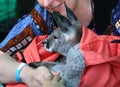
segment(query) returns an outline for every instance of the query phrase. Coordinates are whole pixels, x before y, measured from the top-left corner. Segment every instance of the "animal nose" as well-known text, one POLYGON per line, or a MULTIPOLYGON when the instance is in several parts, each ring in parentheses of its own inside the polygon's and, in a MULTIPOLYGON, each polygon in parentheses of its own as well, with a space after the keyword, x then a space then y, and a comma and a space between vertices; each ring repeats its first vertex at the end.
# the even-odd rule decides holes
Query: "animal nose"
POLYGON ((45 40, 42 42, 45 47, 49 49, 49 42, 46 40, 45 40))
POLYGON ((46 42, 45 40, 43 41, 42 42, 43 45, 47 43, 46 42))

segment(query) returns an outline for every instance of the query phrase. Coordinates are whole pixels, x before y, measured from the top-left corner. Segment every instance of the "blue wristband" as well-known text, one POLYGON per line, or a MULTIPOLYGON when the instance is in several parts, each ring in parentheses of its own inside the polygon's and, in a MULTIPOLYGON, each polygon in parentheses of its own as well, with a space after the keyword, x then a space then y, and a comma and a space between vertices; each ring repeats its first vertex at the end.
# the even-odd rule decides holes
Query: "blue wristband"
POLYGON ((15 77, 17 82, 21 83, 22 81, 20 77, 19 76, 22 69, 25 65, 28 65, 26 63, 22 63, 17 67, 15 77))

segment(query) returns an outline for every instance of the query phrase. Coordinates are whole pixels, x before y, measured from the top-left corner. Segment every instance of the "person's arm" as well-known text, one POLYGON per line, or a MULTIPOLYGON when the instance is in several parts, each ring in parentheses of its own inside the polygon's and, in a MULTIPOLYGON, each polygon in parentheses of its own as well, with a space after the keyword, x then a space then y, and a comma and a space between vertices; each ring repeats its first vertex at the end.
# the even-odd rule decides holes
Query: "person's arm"
POLYGON ((16 82, 15 77, 15 72, 20 63, 18 62, 14 59, 8 55, 4 53, 1 51, 0 52, 0 65, 1 63, 0 68, 0 75, 1 79, 0 77, 0 82, 5 83, 10 83, 13 82, 11 83, 16 82))
MULTIPOLYGON (((38 67, 39 68, 33 69, 31 66, 30 68, 27 64, 27 66, 24 66, 21 71, 20 73, 20 77, 23 82, 24 83, 28 85, 30 87, 35 87, 36 84, 38 87, 41 87, 43 82, 45 78, 52 75, 51 73, 46 67, 42 66, 38 67)), ((17 83, 16 78, 15 80, 15 75, 17 67, 22 63, 16 61, 15 59, 4 53, 0 51, 0 65, 1 63, 0 68, 0 82, 5 84, 10 83, 17 83)))

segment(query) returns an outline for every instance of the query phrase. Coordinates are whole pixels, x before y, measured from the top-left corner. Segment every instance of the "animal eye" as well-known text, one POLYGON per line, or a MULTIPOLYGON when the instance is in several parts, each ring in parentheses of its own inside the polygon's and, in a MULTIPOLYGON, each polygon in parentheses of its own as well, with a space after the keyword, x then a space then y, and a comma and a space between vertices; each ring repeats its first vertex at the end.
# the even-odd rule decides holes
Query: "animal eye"
POLYGON ((67 31, 67 28, 64 28, 65 31, 67 31))
POLYGON ((55 36, 52 37, 55 39, 57 39, 57 37, 55 36))
POLYGON ((67 32, 69 30, 66 28, 61 29, 64 31, 62 32, 67 32))

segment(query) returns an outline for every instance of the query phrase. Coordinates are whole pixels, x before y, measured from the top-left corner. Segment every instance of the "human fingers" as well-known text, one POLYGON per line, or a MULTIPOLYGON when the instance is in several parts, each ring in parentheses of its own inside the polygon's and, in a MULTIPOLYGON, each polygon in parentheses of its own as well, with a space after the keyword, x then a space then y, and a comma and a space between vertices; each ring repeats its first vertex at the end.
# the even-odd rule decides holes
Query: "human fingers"
POLYGON ((56 82, 58 82, 64 85, 65 84, 65 80, 58 75, 57 75, 53 77, 53 81, 56 82))
POLYGON ((65 85, 65 80, 61 78, 59 82, 64 85, 65 85))
POLYGON ((29 87, 42 87, 43 84, 38 81, 34 80, 31 82, 30 80, 29 84, 26 85, 29 87))
POLYGON ((59 72, 55 72, 51 71, 54 76, 56 75, 60 75, 60 73, 59 72))
POLYGON ((53 81, 57 82, 61 79, 59 75, 57 75, 53 77, 53 81))
POLYGON ((40 81, 42 82, 49 77, 51 77, 49 79, 53 76, 51 72, 48 68, 44 66, 40 66, 41 67, 38 67, 36 71, 34 71, 36 74, 38 79, 39 78, 40 81))
POLYGON ((45 79, 47 81, 51 81, 53 78, 53 76, 49 76, 45 79))

